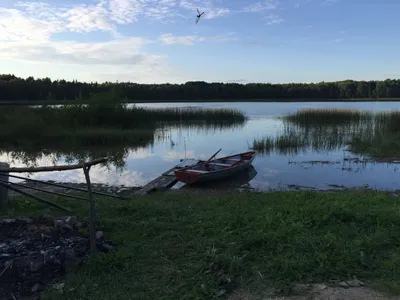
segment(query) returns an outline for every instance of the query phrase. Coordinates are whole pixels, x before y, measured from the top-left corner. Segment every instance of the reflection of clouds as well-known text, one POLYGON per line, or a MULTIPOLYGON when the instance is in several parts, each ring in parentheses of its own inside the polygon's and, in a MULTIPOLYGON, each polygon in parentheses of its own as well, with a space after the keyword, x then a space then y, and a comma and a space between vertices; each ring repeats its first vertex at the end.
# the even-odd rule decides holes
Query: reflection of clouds
POLYGON ((281 173, 280 171, 276 169, 266 168, 264 169, 263 170, 264 172, 263 176, 266 177, 274 177, 281 173))
MULTIPOLYGON (((3 162, 10 164, 10 167, 27 167, 31 166, 32 161, 31 160, 28 164, 22 160, 14 157, 8 152, 0 154, 0 161, 3 162)), ((55 154, 51 154, 47 155, 43 154, 42 156, 37 158, 35 162, 36 166, 52 166, 56 165, 55 162, 59 162, 56 164, 65 164, 65 160, 61 160, 57 161, 59 159, 58 158, 55 154)))
POLYGON ((127 157, 128 161, 130 159, 140 159, 149 157, 153 156, 153 153, 148 150, 150 149, 142 148, 144 149, 130 150, 128 155, 127 157))
POLYGON ((195 158, 195 154, 194 151, 186 151, 186 153, 184 152, 168 152, 163 156, 164 160, 170 161, 174 161, 178 159, 193 158, 195 158))
POLYGON ((207 160, 211 155, 215 153, 215 152, 211 154, 208 155, 204 154, 195 154, 195 152, 193 151, 186 151, 186 157, 184 151, 182 152, 167 152, 165 156, 163 156, 163 159, 167 161, 175 161, 175 160, 188 158, 188 159, 192 158, 194 159, 207 160))
MULTIPOLYGON (((133 171, 126 171, 122 173, 118 172, 118 170, 107 170, 106 168, 97 166, 93 166, 90 171, 90 178, 92 183, 98 183, 110 185, 140 186, 144 185, 148 181, 144 179, 142 172, 133 171)), ((86 182, 84 174, 82 169, 75 170, 71 170, 58 172, 44 172, 32 174, 30 178, 34 179, 47 181, 48 180, 53 180, 58 182, 71 183, 79 183, 86 182)), ((27 176, 25 174, 20 176, 27 176)))
MULTIPOLYGON (((139 186, 143 185, 148 181, 143 178, 143 173, 131 170, 120 173, 117 169, 113 168, 108 169, 102 166, 93 166, 90 171, 90 178, 93 183, 99 183, 113 185, 139 186)), ((79 183, 86 182, 82 168, 75 170, 31 173, 10 173, 13 175, 34 179, 47 181, 48 180, 53 180, 58 182, 71 183, 79 183)), ((9 163, 11 167, 27 167, 26 163, 20 160, 10 158, 10 156, 6 154, 2 154, 0 157, 0 161, 9 163)), ((53 155, 45 155, 36 160, 37 166, 51 166, 55 165, 53 155)), ((143 151, 133 154, 141 157, 149 157, 148 151, 143 151)), ((20 182, 24 180, 9 177, 10 182, 20 182)), ((56 165, 63 165, 67 164, 64 159, 60 159, 56 165)))

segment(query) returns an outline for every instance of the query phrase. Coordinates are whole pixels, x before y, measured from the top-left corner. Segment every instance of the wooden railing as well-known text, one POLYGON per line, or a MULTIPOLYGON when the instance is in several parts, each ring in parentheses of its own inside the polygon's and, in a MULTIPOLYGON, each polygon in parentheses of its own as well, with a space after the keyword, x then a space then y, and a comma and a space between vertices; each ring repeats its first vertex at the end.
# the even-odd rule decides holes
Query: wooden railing
POLYGON ((70 165, 51 166, 33 167, 4 167, 9 164, 3 163, 0 166, 0 186, 3 188, 0 194, 0 210, 7 210, 8 202, 8 190, 10 190, 65 211, 71 212, 69 209, 50 201, 22 190, 17 187, 31 188, 29 189, 37 190, 48 193, 82 200, 86 198, 56 192, 43 190, 35 187, 25 186, 15 183, 9 181, 9 177, 12 177, 55 186, 66 187, 60 184, 41 181, 9 174, 12 173, 28 173, 47 172, 83 169, 84 174, 87 186, 87 190, 71 187, 67 187, 70 189, 88 193, 88 198, 90 205, 90 250, 94 253, 96 248, 95 241, 96 207, 93 194, 98 194, 113 197, 118 197, 116 196, 98 192, 92 190, 92 187, 89 173, 92 166, 106 162, 108 158, 101 158, 82 163, 70 165))

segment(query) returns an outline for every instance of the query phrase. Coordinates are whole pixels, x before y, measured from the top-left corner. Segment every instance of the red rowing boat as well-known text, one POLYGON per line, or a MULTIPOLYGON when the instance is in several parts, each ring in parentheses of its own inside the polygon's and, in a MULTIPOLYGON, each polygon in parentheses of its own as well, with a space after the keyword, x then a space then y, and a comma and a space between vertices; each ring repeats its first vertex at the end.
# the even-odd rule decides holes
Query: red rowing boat
POLYGON ((234 175, 250 167, 256 155, 256 151, 251 151, 237 154, 216 159, 212 159, 220 150, 212 156, 208 161, 201 161, 194 165, 175 170, 174 173, 177 180, 187 184, 191 184, 210 181, 220 180, 234 175))

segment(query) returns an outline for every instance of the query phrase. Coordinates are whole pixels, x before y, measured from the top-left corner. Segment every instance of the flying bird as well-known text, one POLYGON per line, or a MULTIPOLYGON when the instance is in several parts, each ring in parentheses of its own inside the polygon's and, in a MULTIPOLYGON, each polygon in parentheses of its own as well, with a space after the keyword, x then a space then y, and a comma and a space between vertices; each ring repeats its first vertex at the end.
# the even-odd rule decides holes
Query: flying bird
POLYGON ((197 9, 198 14, 196 20, 196 24, 199 22, 200 18, 204 13, 203 11, 201 14, 198 8, 197 9))

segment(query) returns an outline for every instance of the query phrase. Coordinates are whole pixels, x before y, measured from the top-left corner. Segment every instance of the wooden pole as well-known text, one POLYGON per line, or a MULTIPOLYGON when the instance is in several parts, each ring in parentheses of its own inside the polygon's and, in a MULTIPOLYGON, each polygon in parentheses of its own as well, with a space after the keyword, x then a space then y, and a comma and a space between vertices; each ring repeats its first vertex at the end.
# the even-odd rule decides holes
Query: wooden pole
POLYGON ((220 149, 209 158, 206 162, 206 164, 208 164, 210 160, 211 161, 222 149, 223 148, 220 149))
MULTIPOLYGON (((8 206, 8 188, 4 187, 6 186, 1 186, 0 189, 0 211, 6 211, 8 206)), ((6 173, 0 174, 0 179, 6 182, 7 184, 9 181, 9 174, 8 172, 6 173)), ((6 169, 9 168, 9 165, 10 164, 1 162, 0 164, 0 168, 6 169)))
POLYGON ((78 169, 84 168, 86 166, 90 166, 105 162, 107 161, 107 158, 99 158, 89 162, 71 165, 54 166, 34 167, 25 167, 21 168, 17 167, 9 168, 5 168, 0 166, 0 172, 19 173, 41 172, 60 171, 62 171, 78 169))
POLYGON ((91 165, 84 165, 83 168, 84 173, 87 185, 89 202, 90 202, 90 249, 93 255, 94 254, 96 253, 96 239, 95 234, 96 210, 94 201, 92 193, 91 183, 89 173, 91 165))

